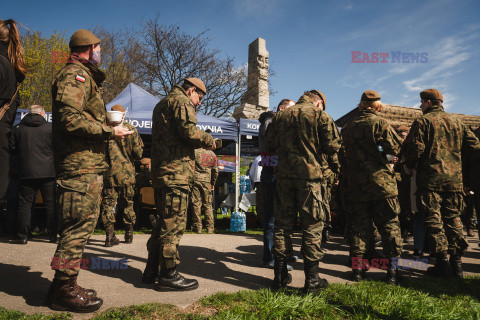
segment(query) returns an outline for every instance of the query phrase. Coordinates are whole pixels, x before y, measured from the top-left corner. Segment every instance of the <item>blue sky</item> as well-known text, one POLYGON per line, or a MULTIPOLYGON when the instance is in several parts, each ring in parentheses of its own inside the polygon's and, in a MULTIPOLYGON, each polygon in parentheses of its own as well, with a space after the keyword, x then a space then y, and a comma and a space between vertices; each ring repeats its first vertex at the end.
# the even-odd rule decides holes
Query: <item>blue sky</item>
POLYGON ((277 74, 271 80, 272 88, 278 93, 270 99, 270 107, 275 107, 282 98, 297 99, 305 90, 318 89, 327 95, 327 111, 335 120, 355 107, 363 91, 370 89, 379 91, 385 103, 414 107, 419 107, 419 91, 428 88, 438 88, 443 94, 447 111, 468 114, 480 114, 480 105, 475 93, 479 91, 480 77, 480 1, 475 0, 399 1, 360 1, 342 0, 332 1, 242 0, 152 1, 140 0, 132 1, 118 0, 111 1, 58 2, 54 1, 10 1, 2 4, 2 19, 13 18, 32 30, 40 30, 46 36, 57 30, 67 30, 68 35, 80 28, 90 28, 100 25, 108 29, 127 27, 138 27, 141 19, 153 18, 158 14, 160 24, 178 24, 184 31, 194 34, 209 29, 208 35, 213 39, 212 46, 235 58, 240 67, 247 62, 248 44, 258 37, 266 39, 267 49, 270 54, 270 64, 277 74), (392 63, 392 51, 404 53, 427 53, 428 62, 424 63, 392 63), (388 53, 387 63, 352 63, 352 51, 359 51, 371 57, 372 53, 388 53))

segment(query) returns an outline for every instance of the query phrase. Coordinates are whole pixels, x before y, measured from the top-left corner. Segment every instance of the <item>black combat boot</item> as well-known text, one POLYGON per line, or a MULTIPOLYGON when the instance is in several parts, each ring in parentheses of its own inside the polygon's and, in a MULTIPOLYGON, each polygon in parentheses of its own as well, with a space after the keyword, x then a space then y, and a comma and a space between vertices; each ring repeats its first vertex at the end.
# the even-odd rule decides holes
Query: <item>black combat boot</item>
POLYGON ((451 270, 453 277, 461 279, 463 279, 463 270, 462 265, 461 256, 457 255, 451 255, 450 258, 449 262, 451 270))
POLYGON ((435 255, 435 261, 436 261, 434 266, 428 268, 426 274, 430 276, 446 278, 450 278, 451 277, 451 273, 448 259, 447 258, 447 253, 445 252, 441 252, 435 255))
POLYGON ((359 282, 364 280, 365 276, 365 270, 359 269, 352 269, 352 280, 355 282, 359 282))
POLYGON ((272 288, 274 290, 279 290, 283 288, 286 288, 287 284, 291 283, 292 278, 288 271, 287 266, 287 264, 284 257, 281 258, 277 257, 275 258, 274 267, 274 278, 272 288))
POLYGON ((125 234, 125 243, 132 243, 133 241, 133 225, 129 225, 126 227, 125 234))
POLYGON ((90 296, 76 284, 76 277, 73 277, 67 280, 57 280, 52 283, 51 293, 49 288, 49 291, 51 297, 46 299, 50 300, 49 307, 54 310, 75 312, 80 313, 87 313, 97 311, 104 302, 101 298, 90 296))
POLYGON ((160 255, 159 252, 150 252, 149 250, 148 254, 148 258, 146 266, 144 272, 143 271, 142 282, 144 284, 152 284, 156 282, 158 278, 159 274, 160 255))
POLYGON ((106 229, 106 234, 105 247, 111 247, 119 244, 120 242, 121 241, 117 238, 116 237, 114 231, 114 227, 113 225, 109 225, 106 229))
POLYGON ((304 260, 305 283, 303 290, 305 292, 311 292, 318 291, 327 287, 328 285, 328 281, 319 277, 318 261, 312 261, 304 260))
POLYGON ((158 284, 157 288, 161 291, 185 291, 197 289, 199 285, 197 280, 193 279, 187 279, 181 275, 176 271, 176 267, 171 268, 167 269, 164 261, 162 261, 160 275, 158 280, 158 284))
POLYGON ((395 264, 395 266, 392 265, 392 260, 396 259, 397 261, 401 258, 399 257, 393 257, 389 259, 389 260, 387 272, 387 277, 386 275, 385 281, 389 284, 396 285, 400 279, 401 275, 400 269, 397 269, 395 264))

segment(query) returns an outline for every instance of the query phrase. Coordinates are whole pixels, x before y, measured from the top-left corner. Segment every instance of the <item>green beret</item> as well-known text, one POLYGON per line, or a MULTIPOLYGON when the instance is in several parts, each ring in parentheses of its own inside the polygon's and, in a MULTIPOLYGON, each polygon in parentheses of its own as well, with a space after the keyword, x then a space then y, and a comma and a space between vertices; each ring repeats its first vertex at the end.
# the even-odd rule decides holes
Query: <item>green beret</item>
POLYGON ((363 93, 361 97, 361 101, 376 101, 381 99, 381 97, 379 93, 373 90, 368 90, 364 92, 363 93))
POLYGON ((317 95, 322 99, 324 108, 326 111, 326 99, 324 94, 318 90, 312 90, 309 92, 311 92, 317 95))
POLYGON ((89 31, 84 29, 79 29, 81 30, 78 30, 72 35, 69 43, 69 47, 71 48, 83 46, 94 45, 100 43, 100 39, 93 34, 93 33, 89 31))
POLYGON ((438 90, 434 89, 426 89, 420 93, 420 96, 422 100, 438 100, 442 102, 443 102, 443 97, 441 93, 438 90))
POLYGON ((184 83, 185 82, 196 87, 198 89, 203 92, 204 95, 206 95, 207 89, 206 91, 206 87, 204 83, 201 79, 191 77, 193 78, 188 78, 184 79, 184 83))

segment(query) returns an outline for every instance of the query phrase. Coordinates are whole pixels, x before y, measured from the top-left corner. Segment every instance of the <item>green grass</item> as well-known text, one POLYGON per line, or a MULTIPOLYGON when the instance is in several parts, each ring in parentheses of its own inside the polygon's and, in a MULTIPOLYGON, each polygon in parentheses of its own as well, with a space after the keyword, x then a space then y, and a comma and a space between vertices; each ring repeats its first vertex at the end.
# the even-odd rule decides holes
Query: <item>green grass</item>
MULTIPOLYGON (((219 293, 202 299, 184 310, 171 305, 153 303, 136 306, 113 308, 91 318, 96 320, 119 319, 433 319, 480 319, 480 277, 468 277, 464 280, 441 280, 430 278, 415 279, 413 278, 402 281, 401 286, 394 286, 379 282, 366 281, 354 284, 334 284, 319 293, 304 294, 298 290, 287 290, 276 292, 266 289, 254 291, 242 291, 235 293, 219 293)), ((49 316, 39 314, 29 315, 0 308, 0 319, 70 319, 72 314, 60 314, 49 316)))

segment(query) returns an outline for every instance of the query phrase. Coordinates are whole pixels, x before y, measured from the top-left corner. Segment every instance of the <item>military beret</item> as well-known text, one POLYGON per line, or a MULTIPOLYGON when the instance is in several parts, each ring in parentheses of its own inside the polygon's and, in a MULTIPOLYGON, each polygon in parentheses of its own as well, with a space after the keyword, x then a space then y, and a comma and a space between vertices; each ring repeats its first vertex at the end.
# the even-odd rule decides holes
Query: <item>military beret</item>
POLYGON ((116 111, 125 112, 125 110, 123 106, 118 104, 111 107, 112 112, 113 111, 116 111))
POLYGON ((69 45, 70 48, 83 46, 94 45, 100 43, 100 39, 97 37, 91 32, 87 30, 83 29, 79 29, 72 35, 70 40, 69 45))
POLYGON ((187 78, 183 81, 194 86, 198 89, 203 92, 204 96, 205 95, 207 91, 204 83, 201 79, 197 78, 187 78))
POLYGON ((421 99, 426 100, 438 100, 442 102, 443 102, 443 97, 441 93, 438 90, 434 89, 427 89, 423 91, 420 94, 421 99))
POLYGON ((379 93, 373 90, 368 90, 364 92, 363 92, 361 97, 361 101, 376 101, 381 99, 381 97, 379 93))
POLYGON ((324 94, 318 90, 313 90, 309 91, 311 92, 321 97, 321 98, 323 102, 324 109, 326 109, 326 99, 324 94))

